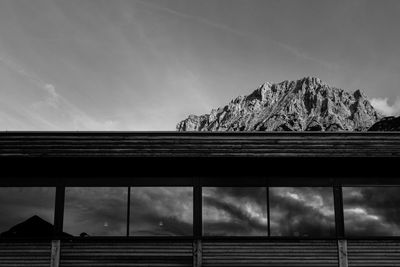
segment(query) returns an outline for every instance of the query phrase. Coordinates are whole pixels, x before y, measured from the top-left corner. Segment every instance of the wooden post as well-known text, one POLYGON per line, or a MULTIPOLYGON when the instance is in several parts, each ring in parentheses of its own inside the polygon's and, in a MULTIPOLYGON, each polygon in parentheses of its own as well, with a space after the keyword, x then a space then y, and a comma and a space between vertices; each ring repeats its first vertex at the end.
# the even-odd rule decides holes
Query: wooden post
POLYGON ((193 241, 193 267, 202 267, 202 244, 201 240, 198 239, 193 241))
POLYGON ((63 186, 57 186, 56 189, 56 201, 55 205, 54 222, 54 239, 60 239, 58 238, 62 235, 63 229, 63 220, 64 212, 65 192, 65 187, 63 186))
POLYGON ((60 240, 52 240, 51 249, 51 260, 50 267, 59 267, 60 259, 60 240))
POLYGON ((348 261, 347 244, 347 240, 338 240, 338 253, 339 263, 339 267, 348 267, 348 261))
POLYGON ((200 182, 200 178, 195 176, 194 180, 193 195, 193 216, 194 214, 193 223, 193 234, 194 238, 193 243, 193 267, 202 267, 202 242, 201 240, 203 232, 202 225, 202 188, 200 182))
POLYGON ((344 239, 345 235, 344 217, 343 198, 342 191, 342 187, 339 185, 335 185, 333 188, 334 204, 335 218, 336 236, 339 240, 344 239))

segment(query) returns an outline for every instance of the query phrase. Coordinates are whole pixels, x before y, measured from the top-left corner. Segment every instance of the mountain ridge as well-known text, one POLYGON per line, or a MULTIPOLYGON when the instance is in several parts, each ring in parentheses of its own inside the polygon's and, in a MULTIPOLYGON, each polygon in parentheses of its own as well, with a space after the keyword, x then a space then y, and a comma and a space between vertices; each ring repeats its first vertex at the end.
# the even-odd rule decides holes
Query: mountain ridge
POLYGON ((249 95, 239 96, 231 100, 227 105, 213 110, 208 114, 198 116, 192 115, 177 124, 177 131, 366 131, 375 123, 380 120, 383 116, 375 110, 365 95, 359 90, 350 93, 342 89, 330 86, 315 77, 305 77, 298 80, 292 81, 286 80, 279 83, 265 83, 261 85, 249 95))

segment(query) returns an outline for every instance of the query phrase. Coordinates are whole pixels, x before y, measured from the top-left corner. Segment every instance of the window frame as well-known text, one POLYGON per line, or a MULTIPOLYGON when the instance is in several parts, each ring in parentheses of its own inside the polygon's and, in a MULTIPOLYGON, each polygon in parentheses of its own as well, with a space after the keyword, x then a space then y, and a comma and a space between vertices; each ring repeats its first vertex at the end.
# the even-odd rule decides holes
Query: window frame
MULTIPOLYGON (((231 180, 226 177, 215 177, 211 176, 193 177, 131 177, 102 177, 97 181, 92 177, 80 177, 83 179, 77 179, 65 177, 64 179, 55 179, 52 183, 47 182, 43 183, 40 179, 36 182, 32 182, 31 177, 25 177, 31 181, 26 184, 14 179, 3 180, 0 186, 5 187, 56 187, 54 218, 55 233, 52 239, 62 240, 66 239, 87 240, 97 240, 101 239, 114 240, 127 240, 131 239, 140 240, 158 240, 162 239, 181 240, 215 239, 232 240, 305 240, 309 239, 316 240, 320 239, 327 240, 331 239, 336 240, 346 239, 351 240, 399 240, 400 236, 352 236, 346 235, 344 231, 343 200, 342 187, 371 187, 400 186, 400 179, 395 177, 378 177, 365 179, 361 177, 286 177, 288 176, 278 177, 255 176, 247 177, 233 177, 231 180), (202 236, 202 187, 219 187, 217 186, 237 187, 332 187, 334 191, 334 204, 336 236, 331 238, 297 237, 251 236, 202 236), (133 187, 137 186, 150 187, 193 187, 193 236, 111 236, 103 237, 99 236, 66 238, 61 236, 63 225, 65 194, 65 188, 70 186, 99 187, 133 187)), ((129 224, 130 214, 127 218, 127 229, 129 224)), ((271 207, 268 202, 267 208, 271 207)), ((33 238, 23 238, 24 240, 33 238)), ((127 211, 129 212, 130 206, 127 211)))

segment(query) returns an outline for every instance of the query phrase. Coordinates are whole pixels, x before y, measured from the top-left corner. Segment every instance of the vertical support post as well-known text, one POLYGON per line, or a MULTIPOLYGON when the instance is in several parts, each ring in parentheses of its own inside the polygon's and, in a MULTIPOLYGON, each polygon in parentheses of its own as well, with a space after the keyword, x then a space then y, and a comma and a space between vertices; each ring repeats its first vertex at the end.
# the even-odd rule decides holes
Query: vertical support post
POLYGON ((57 186, 56 189, 56 201, 55 205, 54 222, 54 235, 56 239, 59 239, 62 233, 63 229, 63 221, 64 211, 65 191, 65 187, 63 186, 57 186))
POLYGON ((127 218, 126 222, 127 220, 126 231, 126 236, 129 236, 130 232, 130 208, 131 202, 130 204, 131 194, 131 187, 128 187, 127 198, 127 218))
POLYGON ((202 241, 198 239, 193 241, 193 267, 202 267, 202 241))
POLYGON ((339 263, 339 267, 348 267, 348 259, 347 244, 347 240, 338 240, 338 253, 339 263))
POLYGON ((199 181, 196 181, 196 182, 193 189, 194 190, 193 195, 193 235, 195 240, 200 240, 202 236, 202 230, 203 232, 202 225, 202 190, 199 181))
POLYGON ((60 240, 53 240, 51 244, 51 256, 50 267, 59 267, 60 259, 60 240))
POLYGON ((270 226, 270 208, 269 191, 269 187, 266 187, 266 196, 267 212, 267 223, 268 223, 267 227, 268 233, 268 237, 272 236, 271 235, 270 226))
POLYGON ((194 179, 193 196, 193 267, 202 267, 202 236, 203 232, 202 225, 202 189, 199 176, 194 179))
POLYGON ((333 191, 334 197, 334 205, 335 217, 336 237, 339 239, 344 239, 345 236, 344 221, 343 203, 342 188, 340 185, 336 185, 333 187, 334 193, 333 191))

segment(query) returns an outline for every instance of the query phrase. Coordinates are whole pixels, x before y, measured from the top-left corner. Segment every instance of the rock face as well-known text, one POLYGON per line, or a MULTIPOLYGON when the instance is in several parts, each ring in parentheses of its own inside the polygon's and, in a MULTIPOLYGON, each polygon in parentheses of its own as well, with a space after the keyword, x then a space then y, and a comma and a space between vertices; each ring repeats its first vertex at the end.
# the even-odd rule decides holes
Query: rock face
POLYGON ((307 77, 296 81, 285 81, 274 84, 267 83, 262 85, 248 96, 240 96, 232 100, 228 105, 211 111, 211 113, 199 116, 191 115, 177 125, 177 131, 365 131, 382 118, 380 114, 376 112, 366 97, 358 90, 353 93, 349 93, 341 89, 331 87, 324 83, 319 78, 307 77))
POLYGON ((369 130, 370 131, 400 131, 400 117, 386 117, 384 118, 373 125, 369 130))

